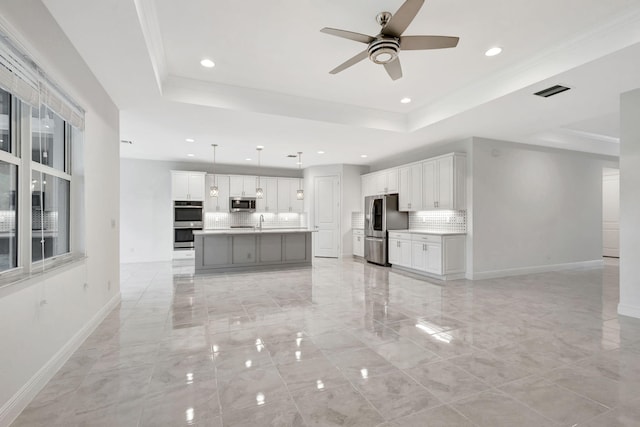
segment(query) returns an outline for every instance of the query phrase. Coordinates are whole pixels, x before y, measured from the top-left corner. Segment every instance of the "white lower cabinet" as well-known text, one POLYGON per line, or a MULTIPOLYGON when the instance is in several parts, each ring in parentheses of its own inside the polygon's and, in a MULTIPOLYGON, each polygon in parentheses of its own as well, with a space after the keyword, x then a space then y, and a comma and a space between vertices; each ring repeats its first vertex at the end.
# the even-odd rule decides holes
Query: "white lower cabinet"
POLYGON ((388 247, 388 260, 390 264, 398 266, 411 268, 412 259, 410 234, 404 233, 389 232, 388 247))
POLYGON ((364 234, 364 230, 358 229, 353 229, 353 256, 364 257, 364 242, 365 238, 364 234))
POLYGON ((404 232, 389 232, 389 261, 393 266, 406 268, 418 273, 442 279, 463 277, 465 270, 465 235, 447 235, 404 232))

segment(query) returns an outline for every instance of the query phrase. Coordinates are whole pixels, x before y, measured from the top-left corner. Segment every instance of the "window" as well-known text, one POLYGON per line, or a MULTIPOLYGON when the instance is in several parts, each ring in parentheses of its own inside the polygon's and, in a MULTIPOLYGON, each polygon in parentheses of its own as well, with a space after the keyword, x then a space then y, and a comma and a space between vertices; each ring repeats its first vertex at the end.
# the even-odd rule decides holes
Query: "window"
POLYGON ((32 261, 39 261, 68 253, 70 249, 69 241, 70 211, 70 181, 36 171, 32 171, 32 190, 32 261))
POLYGON ((32 108, 32 161, 63 171, 67 171, 66 156, 65 123, 62 118, 43 105, 40 109, 32 108))
POLYGON ((11 97, 9 93, 5 91, 0 89, 0 150, 7 152, 11 152, 10 128, 11 128, 11 97))
POLYGON ((18 263, 17 224, 17 177, 18 169, 16 165, 8 163, 4 161, 0 161, 0 271, 6 271, 17 267, 18 263))
POLYGON ((32 133, 31 138, 32 167, 31 182, 31 250, 33 263, 66 254, 70 252, 70 187, 71 177, 67 160, 72 132, 69 125, 60 117, 45 106, 38 109, 32 109, 31 120, 32 133))
POLYGON ((49 79, 45 71, 41 69, 0 29, 0 276, 4 278, 17 277, 35 270, 41 271, 70 259, 72 254, 84 250, 84 189, 82 151, 84 112, 61 88, 49 79))

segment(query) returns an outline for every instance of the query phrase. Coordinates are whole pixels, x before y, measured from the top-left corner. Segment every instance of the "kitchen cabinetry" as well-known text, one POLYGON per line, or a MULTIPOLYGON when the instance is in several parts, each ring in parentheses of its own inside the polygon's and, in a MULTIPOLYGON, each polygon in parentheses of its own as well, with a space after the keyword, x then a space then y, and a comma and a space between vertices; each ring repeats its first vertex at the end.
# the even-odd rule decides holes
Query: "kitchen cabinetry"
POLYGON ((395 267, 409 269, 413 272, 445 280, 451 278, 462 278, 465 271, 465 235, 446 235, 405 232, 389 232, 389 262, 395 267))
POLYGON ((374 195, 389 194, 398 193, 398 168, 393 168, 365 175, 362 176, 361 180, 363 197, 374 195))
POLYGON ((230 175, 229 194, 230 197, 256 197, 256 176, 250 176, 230 175))
POLYGON ((439 236, 412 235, 412 261, 411 268, 417 270, 438 275, 442 275, 443 270, 442 265, 442 238, 439 236))
POLYGON ((427 210, 436 209, 460 210, 465 208, 465 202, 466 194, 465 190, 466 184, 466 156, 459 154, 452 154, 428 160, 423 163, 423 209, 427 210))
POLYGON ((263 188, 263 198, 257 199, 256 204, 256 208, 258 212, 277 212, 278 208, 278 193, 277 178, 269 177, 261 177, 259 185, 263 188))
POLYGON ((360 229, 353 229, 353 256, 364 257, 364 242, 365 238, 364 234, 364 230, 360 229))
POLYGON ((229 212, 229 186, 230 176, 218 175, 207 174, 205 182, 205 212, 229 212), (218 197, 210 197, 210 189, 215 183, 218 187, 218 197))
POLYGON ((181 200, 204 201, 205 176, 205 172, 179 171, 171 171, 172 187, 172 200, 181 200))
POLYGON ((390 264, 397 266, 406 267, 411 268, 411 252, 412 248, 411 245, 410 234, 404 233, 389 232, 388 247, 388 260, 390 264))
POLYGON ((195 272, 246 271, 268 268, 282 268, 304 266, 310 266, 312 261, 311 252, 312 232, 305 230, 296 230, 242 231, 226 230, 214 231, 194 231, 195 263, 195 272))
POLYGON ((399 211, 417 211, 422 209, 423 175, 422 166, 421 162, 407 166, 400 167, 398 170, 399 190, 399 211))
POLYGON ((278 212, 293 212, 302 213, 304 206, 304 200, 297 199, 297 190, 303 185, 304 185, 302 180, 297 178, 277 178, 277 190, 278 198, 277 202, 278 212))

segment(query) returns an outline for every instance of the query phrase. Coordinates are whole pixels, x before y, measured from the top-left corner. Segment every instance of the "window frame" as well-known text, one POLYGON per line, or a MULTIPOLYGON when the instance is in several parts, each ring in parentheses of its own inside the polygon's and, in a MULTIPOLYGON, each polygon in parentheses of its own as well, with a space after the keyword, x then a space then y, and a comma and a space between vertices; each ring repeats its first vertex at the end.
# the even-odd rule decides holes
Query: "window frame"
MULTIPOLYGON (((63 263, 74 257, 74 249, 72 239, 72 224, 71 219, 73 202, 72 197, 73 176, 71 173, 72 130, 72 126, 65 120, 44 104, 37 108, 41 110, 43 105, 48 108, 51 113, 56 115, 64 122, 63 134, 64 156, 64 171, 55 168, 30 159, 30 164, 28 181, 31 182, 33 172, 37 172, 55 177, 69 182, 69 201, 68 210, 69 226, 67 232, 67 236, 69 251, 64 253, 45 258, 44 254, 42 259, 33 262, 31 251, 28 253, 31 270, 46 270, 61 263, 63 263)), ((29 235, 32 245, 35 236, 32 227, 31 191, 29 191, 29 203, 30 229, 29 235)), ((32 152, 33 130, 31 124, 32 117, 30 113, 29 127, 30 127, 29 138, 29 147, 30 153, 32 152)), ((40 230, 41 244, 44 237, 44 230, 40 230)))
POLYGON ((9 125, 10 151, 0 150, 0 160, 17 167, 16 209, 15 217, 16 225, 15 230, 17 243, 16 247, 17 255, 17 262, 15 267, 0 271, 0 279, 10 278, 22 274, 24 270, 23 260, 22 256, 23 250, 23 234, 21 230, 23 221, 23 207, 21 203, 21 184, 23 179, 22 175, 24 171, 22 158, 19 156, 21 147, 20 117, 22 109, 22 101, 9 91, 1 89, 9 94, 9 125))

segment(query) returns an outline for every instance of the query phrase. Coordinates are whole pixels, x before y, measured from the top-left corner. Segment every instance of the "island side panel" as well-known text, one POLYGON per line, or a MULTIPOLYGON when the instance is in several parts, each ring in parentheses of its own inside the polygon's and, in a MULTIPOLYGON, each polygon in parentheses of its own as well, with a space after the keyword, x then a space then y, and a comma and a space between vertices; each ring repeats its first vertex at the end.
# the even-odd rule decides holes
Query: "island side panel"
POLYGON ((232 264, 237 265, 256 264, 256 246, 257 236, 253 234, 251 235, 234 235, 232 238, 232 264))
POLYGON ((283 234, 264 234, 259 236, 259 247, 258 249, 259 263, 278 263, 283 261, 283 234))
MULTIPOLYGON (((196 256, 197 261, 201 257, 203 267, 231 265, 230 237, 225 235, 215 236, 209 236, 196 236, 196 240, 199 238, 203 240, 202 249, 202 257, 196 256)), ((198 254, 198 250, 196 248, 196 254, 198 254)), ((198 268, 198 264, 196 264, 196 269, 198 268)))
POLYGON ((284 234, 284 262, 300 262, 311 261, 310 254, 311 245, 310 244, 310 233, 297 233, 293 234, 284 234))

